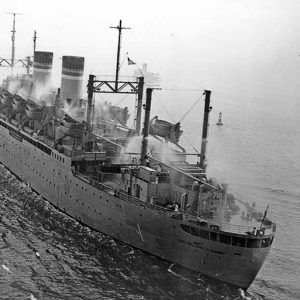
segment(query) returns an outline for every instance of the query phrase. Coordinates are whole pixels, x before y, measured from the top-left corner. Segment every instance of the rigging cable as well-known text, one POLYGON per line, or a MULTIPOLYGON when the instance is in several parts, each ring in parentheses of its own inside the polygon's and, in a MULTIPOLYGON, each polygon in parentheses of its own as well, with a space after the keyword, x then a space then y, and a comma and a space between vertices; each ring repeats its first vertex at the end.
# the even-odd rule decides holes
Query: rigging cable
POLYGON ((202 88, 204 89, 191 89, 175 88, 163 88, 163 90, 170 91, 190 91, 201 92, 206 89, 202 88))
POLYGON ((127 51, 119 67, 119 72, 123 64, 125 59, 127 58, 128 54, 128 53, 127 51))
POLYGON ((180 122, 182 122, 184 119, 196 105, 199 101, 199 100, 203 98, 203 96, 202 96, 200 97, 199 97, 187 111, 182 117, 179 121, 180 122))
POLYGON ((175 123, 175 121, 168 111, 160 100, 160 98, 155 94, 157 93, 153 93, 153 94, 158 101, 165 112, 169 117, 172 121, 173 122, 175 123))
MULTIPOLYGON (((155 94, 157 93, 153 93, 153 94, 160 104, 165 112, 166 112, 169 117, 172 121, 172 122, 176 123, 176 122, 166 109, 165 107, 160 100, 160 98, 155 94)), ((192 148, 195 152, 199 154, 199 152, 189 140, 184 132, 183 133, 182 135, 185 140, 192 148)), ((197 101, 192 105, 192 109, 198 101, 202 98, 204 97, 202 95, 201 97, 197 99, 197 101)))

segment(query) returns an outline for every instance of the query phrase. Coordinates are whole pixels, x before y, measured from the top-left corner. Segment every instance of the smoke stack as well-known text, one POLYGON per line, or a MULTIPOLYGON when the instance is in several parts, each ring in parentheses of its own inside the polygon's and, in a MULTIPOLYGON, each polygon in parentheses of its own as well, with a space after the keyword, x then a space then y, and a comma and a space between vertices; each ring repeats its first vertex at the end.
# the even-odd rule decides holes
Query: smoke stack
POLYGON ((51 84, 52 63, 53 59, 53 52, 35 51, 34 54, 33 75, 33 93, 35 97, 37 93, 38 92, 47 88, 50 88, 51 84))
POLYGON ((81 106, 80 101, 82 85, 84 66, 84 57, 74 56, 63 56, 62 61, 62 69, 61 92, 61 99, 62 103, 66 103, 73 108, 81 106))

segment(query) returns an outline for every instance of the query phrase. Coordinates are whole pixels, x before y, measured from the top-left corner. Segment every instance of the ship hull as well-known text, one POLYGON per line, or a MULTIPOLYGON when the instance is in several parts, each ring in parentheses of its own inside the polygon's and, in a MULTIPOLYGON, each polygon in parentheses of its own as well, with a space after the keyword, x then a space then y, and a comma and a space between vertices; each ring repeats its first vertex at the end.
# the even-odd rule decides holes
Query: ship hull
POLYGON ((249 287, 260 269, 268 253, 269 248, 244 248, 226 245, 192 236, 182 230, 180 226, 182 222, 176 213, 144 202, 135 200, 126 195, 116 196, 112 189, 108 189, 101 185, 93 183, 82 177, 73 173, 71 169, 71 159, 55 150, 48 147, 43 147, 34 143, 1 120, 0 125, 0 162, 40 194, 53 205, 75 219, 96 230, 137 248, 181 265, 206 275, 245 289, 249 287))

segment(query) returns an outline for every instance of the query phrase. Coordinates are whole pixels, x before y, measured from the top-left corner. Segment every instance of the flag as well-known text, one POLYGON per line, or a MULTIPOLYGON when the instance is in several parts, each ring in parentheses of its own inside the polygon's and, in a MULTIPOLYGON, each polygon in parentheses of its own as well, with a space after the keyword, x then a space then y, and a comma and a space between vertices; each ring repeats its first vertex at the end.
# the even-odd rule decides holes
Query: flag
POLYGON ((127 56, 128 64, 129 65, 134 65, 137 64, 133 61, 128 57, 127 56))

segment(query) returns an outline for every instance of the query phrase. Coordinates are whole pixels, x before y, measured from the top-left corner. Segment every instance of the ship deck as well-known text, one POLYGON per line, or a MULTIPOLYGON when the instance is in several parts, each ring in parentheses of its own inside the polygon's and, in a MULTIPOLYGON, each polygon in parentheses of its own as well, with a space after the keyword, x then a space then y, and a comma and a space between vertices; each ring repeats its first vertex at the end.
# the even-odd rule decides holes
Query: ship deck
POLYGON ((202 221, 206 221, 209 228, 215 228, 216 225, 220 231, 245 235, 256 235, 256 230, 264 229, 264 235, 271 235, 273 232, 273 226, 267 225, 265 224, 261 225, 262 213, 255 217, 251 217, 251 213, 249 213, 249 209, 251 210, 247 204, 241 202, 239 206, 240 210, 236 213, 230 213, 230 218, 222 217, 218 215, 207 216, 204 218, 200 217, 195 214, 182 211, 183 210, 175 211, 167 207, 146 202, 143 201, 135 197, 129 195, 123 191, 119 190, 120 186, 118 180, 115 181, 111 178, 102 182, 99 180, 87 174, 77 173, 76 176, 82 180, 101 190, 103 190, 108 194, 116 196, 122 200, 131 202, 145 206, 158 211, 172 217, 198 225, 200 225, 202 221), (248 206, 248 215, 246 211, 248 206))

